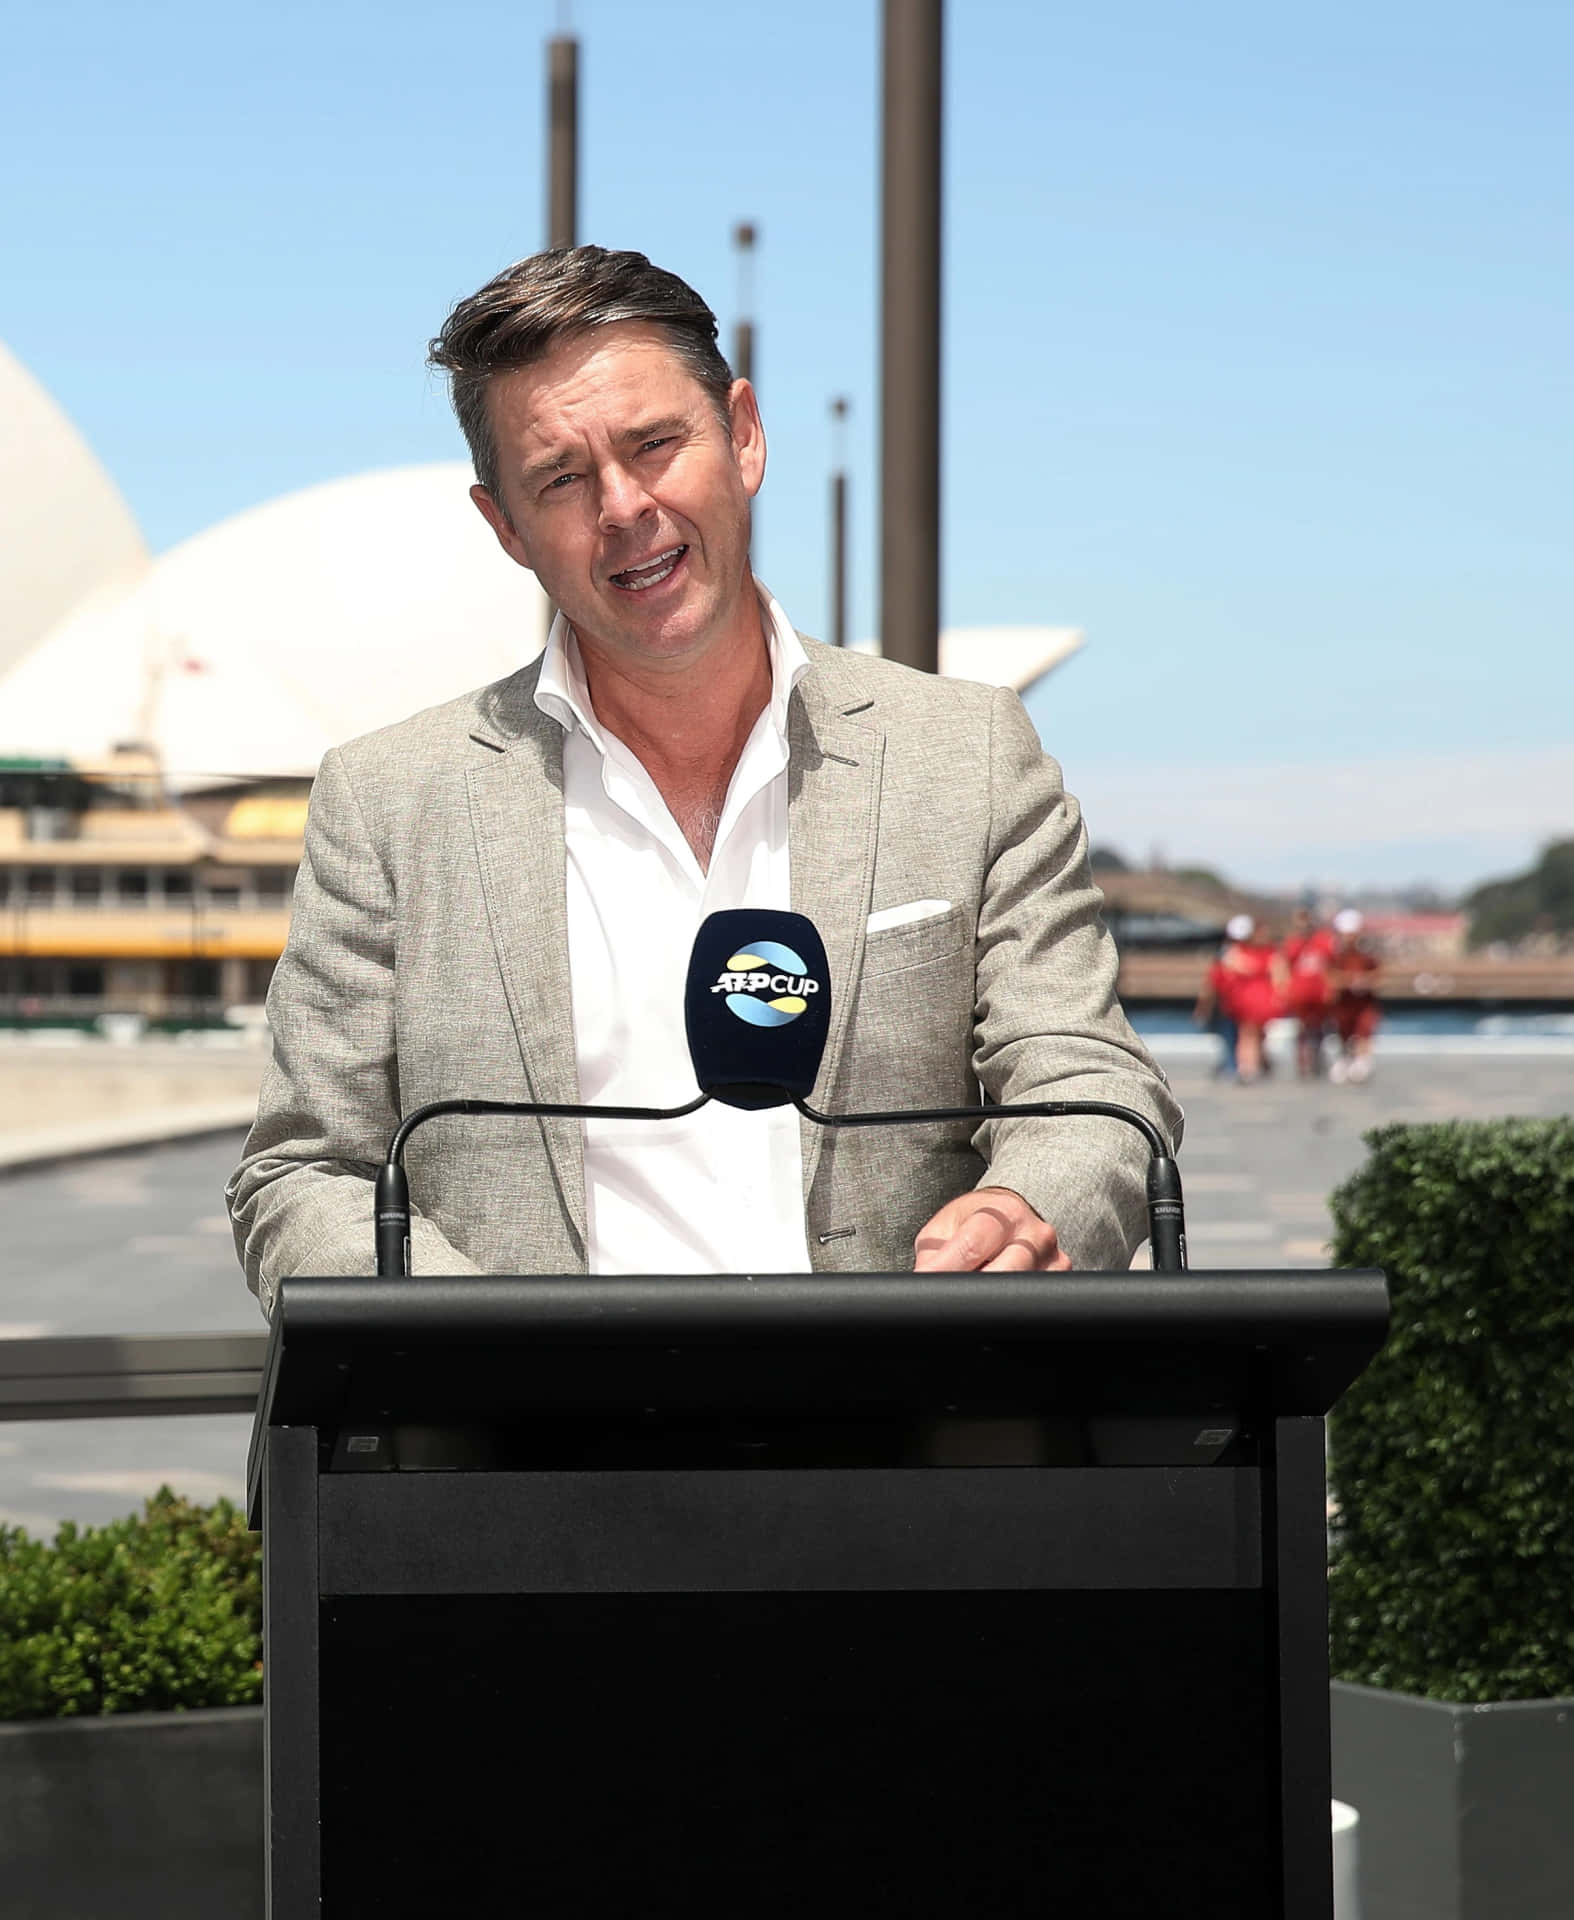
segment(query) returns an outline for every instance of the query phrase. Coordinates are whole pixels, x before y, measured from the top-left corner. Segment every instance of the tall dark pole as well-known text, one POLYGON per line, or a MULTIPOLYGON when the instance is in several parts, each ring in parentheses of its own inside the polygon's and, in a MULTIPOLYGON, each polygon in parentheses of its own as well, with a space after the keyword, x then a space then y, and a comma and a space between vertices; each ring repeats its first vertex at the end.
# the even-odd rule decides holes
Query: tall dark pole
POLYGON ((940 376, 942 76, 943 0, 884 0, 883 164, 882 169, 882 327, 880 637, 883 656, 932 672, 937 669, 940 601, 940 376))
POLYGON ((849 409, 846 397, 838 397, 830 403, 835 439, 830 506, 831 570, 830 641, 839 648, 847 645, 847 475, 845 470, 844 423, 849 409))
MULTIPOLYGON (((578 40, 567 31, 568 11, 566 0, 561 0, 559 18, 560 31, 547 42, 547 247, 568 248, 577 245, 578 201, 578 40)), ((557 610, 544 593, 540 601, 541 639, 545 644, 557 610)))
POLYGON ((548 41, 548 156, 547 245, 553 248, 577 245, 578 157, 578 40, 571 35, 559 34, 548 41))
POLYGON ((753 223, 741 222, 734 226, 733 241, 738 258, 738 317, 735 324, 732 370, 735 377, 754 381, 754 350, 755 334, 753 316, 754 293, 753 282, 753 258, 759 232, 753 223))
MULTIPOLYGON (((758 230, 752 222, 739 222, 734 226, 732 238, 738 261, 738 317, 735 323, 734 342, 731 364, 734 377, 755 383, 755 331, 753 317, 754 296, 753 267, 758 230)), ((759 505, 757 496, 751 507, 751 551, 758 552, 759 505)))

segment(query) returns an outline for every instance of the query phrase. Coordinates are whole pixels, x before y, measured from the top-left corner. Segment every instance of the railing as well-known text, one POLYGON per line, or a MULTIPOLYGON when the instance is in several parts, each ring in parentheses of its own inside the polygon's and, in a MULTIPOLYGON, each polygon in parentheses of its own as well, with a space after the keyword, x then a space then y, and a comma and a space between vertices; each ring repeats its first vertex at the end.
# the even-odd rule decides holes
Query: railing
MULTIPOLYGON (((1574 954, 1497 960, 1474 954, 1450 959, 1420 957, 1384 958, 1380 992, 1385 1004, 1478 1005, 1485 1011, 1503 1006, 1574 1006, 1574 954)), ((1122 999, 1128 1002, 1163 1000, 1183 1003, 1195 998, 1202 983, 1209 955, 1129 951, 1121 955, 1119 987, 1122 999)))
POLYGON ((0 991, 0 1026, 46 1025, 55 1026, 62 1024, 90 1027, 102 1019, 148 1023, 178 1019, 185 1023, 220 1027, 230 1024, 225 1019, 227 1004, 221 997, 209 995, 76 995, 0 991), (157 999, 160 1010, 149 1014, 149 1002, 157 999))
POLYGON ((259 1390, 268 1334, 250 1333, 46 1337, 0 1340, 0 1422, 113 1417, 151 1417, 254 1412, 259 1390))

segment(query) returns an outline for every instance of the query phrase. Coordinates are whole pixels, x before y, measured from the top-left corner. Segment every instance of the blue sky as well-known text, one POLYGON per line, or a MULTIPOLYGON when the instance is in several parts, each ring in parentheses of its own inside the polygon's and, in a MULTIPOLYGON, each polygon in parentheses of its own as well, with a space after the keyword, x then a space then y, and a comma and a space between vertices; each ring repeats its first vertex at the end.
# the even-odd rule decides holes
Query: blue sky
MULTIPOLYGON (((1090 643, 1033 702, 1043 735, 1130 850, 1219 859, 1251 877, 1469 881, 1574 825, 1574 543, 1570 542, 1574 145, 1567 105, 1574 13, 1564 5, 1327 4, 1313 12, 1217 4, 1081 8, 952 0, 948 38, 944 603, 948 624, 1075 623, 1090 643), (1262 828, 1205 805, 1211 769, 1243 767, 1304 797, 1300 815, 1262 828), (1371 820, 1319 833, 1317 783, 1327 768, 1368 769, 1371 820), (1517 812, 1467 786, 1438 816, 1439 766, 1456 755, 1494 789, 1531 763, 1541 784, 1517 812), (1176 800, 1147 826, 1166 769, 1176 800)), ((0 92, 0 333, 78 421, 159 549, 269 495, 367 467, 454 456, 458 438, 422 352, 451 300, 542 239, 542 45, 558 6, 342 0, 254 9, 81 4, 10 11, 0 92)), ((701 287, 729 329, 735 310, 731 223, 759 221, 760 384, 773 456, 761 513, 760 567, 802 627, 825 629, 828 398, 851 394, 856 630, 875 630, 878 4, 803 0, 792 7, 574 0, 584 71, 582 237, 642 248, 701 287)))

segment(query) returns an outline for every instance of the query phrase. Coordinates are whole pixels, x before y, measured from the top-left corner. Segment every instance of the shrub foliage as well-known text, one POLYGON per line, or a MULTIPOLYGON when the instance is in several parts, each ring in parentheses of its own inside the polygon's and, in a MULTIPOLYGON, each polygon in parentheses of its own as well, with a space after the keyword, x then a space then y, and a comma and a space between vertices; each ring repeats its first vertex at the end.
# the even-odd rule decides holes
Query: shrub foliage
POLYGON ((146 1503, 144 1512, 96 1529, 64 1523, 53 1546, 0 1526, 0 1720, 253 1704, 261 1700, 261 1585, 259 1543, 230 1501, 199 1507, 163 1489, 146 1503))
POLYGON ((1337 1504, 1330 1571, 1331 1664, 1338 1678, 1460 1703, 1574 1694, 1574 1119, 1388 1126, 1366 1135, 1371 1159, 1332 1199, 1335 1265, 1385 1269, 1395 1308, 1390 1341, 1332 1415, 1331 1480, 1337 1504))

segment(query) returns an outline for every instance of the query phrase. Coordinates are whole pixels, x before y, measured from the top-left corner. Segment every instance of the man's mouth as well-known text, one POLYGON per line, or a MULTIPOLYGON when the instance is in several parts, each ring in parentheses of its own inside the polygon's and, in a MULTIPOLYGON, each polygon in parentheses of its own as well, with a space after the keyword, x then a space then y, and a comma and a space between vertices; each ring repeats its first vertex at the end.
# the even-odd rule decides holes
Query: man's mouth
POLYGON ((654 556, 649 560, 611 575, 612 584, 624 591, 641 592, 657 585, 669 577, 689 550, 686 544, 679 544, 654 556))

